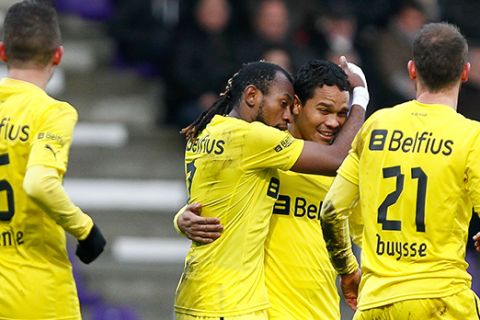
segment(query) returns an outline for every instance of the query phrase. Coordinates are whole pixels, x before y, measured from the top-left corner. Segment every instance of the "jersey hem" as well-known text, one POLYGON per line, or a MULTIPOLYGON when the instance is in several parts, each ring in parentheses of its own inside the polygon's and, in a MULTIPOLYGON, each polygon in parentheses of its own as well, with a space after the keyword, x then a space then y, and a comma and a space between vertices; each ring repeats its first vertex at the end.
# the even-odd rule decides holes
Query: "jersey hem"
POLYGON ((240 316, 245 314, 249 314, 255 312, 266 310, 271 306, 268 302, 267 304, 263 304, 258 306, 239 310, 233 311, 204 311, 197 309, 186 308, 175 305, 175 312, 177 313, 189 315, 193 316, 206 317, 225 317, 240 316))
POLYGON ((374 301, 367 303, 362 304, 360 301, 358 308, 359 310, 363 311, 395 303, 397 302, 409 300, 424 299, 441 298, 457 294, 463 291, 469 287, 460 287, 455 290, 451 290, 439 292, 438 291, 430 292, 424 292, 413 295, 403 295, 380 301, 374 301))

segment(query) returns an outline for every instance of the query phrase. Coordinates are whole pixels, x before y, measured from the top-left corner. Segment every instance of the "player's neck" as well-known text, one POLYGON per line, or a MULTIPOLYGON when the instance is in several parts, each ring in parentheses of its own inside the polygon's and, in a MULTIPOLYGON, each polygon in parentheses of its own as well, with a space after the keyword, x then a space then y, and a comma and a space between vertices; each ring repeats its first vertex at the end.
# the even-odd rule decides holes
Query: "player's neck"
POLYGON ((302 135, 301 134, 299 129, 295 123, 293 122, 288 125, 288 130, 293 137, 299 139, 303 139, 302 135))
POLYGON ((51 76, 51 72, 47 70, 43 69, 27 69, 11 68, 8 72, 7 76, 10 78, 27 82, 29 82, 39 87, 44 90, 45 90, 48 82, 51 76))
POLYGON ((255 120, 253 116, 252 110, 247 108, 236 107, 232 109, 232 111, 227 115, 230 117, 231 117, 243 120, 247 122, 252 122, 255 120))
POLYGON ((459 87, 453 86, 446 89, 436 92, 432 92, 428 90, 417 88, 417 93, 416 100, 422 103, 427 104, 439 104, 446 105, 450 107, 455 110, 457 110, 459 87))

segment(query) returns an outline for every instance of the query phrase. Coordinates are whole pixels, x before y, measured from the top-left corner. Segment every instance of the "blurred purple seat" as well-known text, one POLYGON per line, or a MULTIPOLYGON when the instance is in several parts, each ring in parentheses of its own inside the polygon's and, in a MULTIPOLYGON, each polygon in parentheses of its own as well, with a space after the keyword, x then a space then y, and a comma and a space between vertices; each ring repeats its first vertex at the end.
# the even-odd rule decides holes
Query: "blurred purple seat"
POLYGON ((140 319, 136 312, 130 307, 126 306, 122 306, 102 304, 98 304, 91 307, 91 320, 138 320, 140 319))
POLYGON ((54 6, 58 11, 59 13, 72 14, 77 15, 86 19, 97 20, 105 20, 111 17, 113 13, 113 5, 112 0, 53 0, 54 6))
POLYGON ((68 248, 68 255, 71 262, 72 268, 73 277, 74 277, 77 289, 78 298, 81 306, 89 306, 101 303, 103 300, 101 296, 97 293, 89 290, 86 285, 83 277, 80 271, 78 263, 78 258, 75 256, 73 248, 68 248))
POLYGON ((472 250, 467 250, 467 252, 466 259, 469 264, 468 272, 472 275, 473 278, 472 283, 472 289, 476 294, 480 296, 480 255, 479 253, 472 250))

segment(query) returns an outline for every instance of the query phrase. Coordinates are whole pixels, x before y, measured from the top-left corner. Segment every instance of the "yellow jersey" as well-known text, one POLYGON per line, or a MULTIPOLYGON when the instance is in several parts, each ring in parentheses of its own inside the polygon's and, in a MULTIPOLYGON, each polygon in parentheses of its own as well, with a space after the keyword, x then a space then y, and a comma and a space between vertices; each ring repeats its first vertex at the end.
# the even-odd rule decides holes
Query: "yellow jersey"
POLYGON ((265 285, 264 268, 264 244, 267 234, 273 205, 279 194, 278 169, 289 170, 301 154, 305 142, 293 138, 288 132, 283 132, 259 122, 249 123, 239 119, 216 115, 195 141, 187 142, 185 159, 187 187, 189 195, 189 202, 202 202, 202 216, 219 218, 225 230, 220 238, 212 243, 204 245, 193 243, 186 258, 184 271, 177 287, 175 309, 178 313, 209 317, 222 317, 246 314, 269 308, 265 285))
POLYGON ((74 108, 67 103, 58 101, 50 97, 40 88, 30 83, 5 77, 0 83, 0 282, 2 283, 0 293, 0 319, 80 319, 80 309, 70 263, 66 250, 66 238, 64 230, 28 197, 23 188, 23 180, 28 167, 38 165, 55 168, 63 175, 66 170, 69 150, 74 126, 77 120, 77 114, 74 108))
POLYGON ((354 141, 349 155, 340 168, 339 175, 359 186, 360 202, 364 223, 362 261, 362 278, 360 286, 359 308, 363 310, 404 300, 441 297, 457 293, 471 286, 471 277, 466 270, 465 254, 469 222, 472 216, 472 207, 479 213, 480 205, 480 127, 478 122, 464 118, 448 106, 436 104, 427 105, 413 100, 388 109, 383 109, 372 115, 364 124, 354 141))
POLYGON ((272 306, 269 310, 269 320, 301 320, 320 319, 327 320, 340 319, 339 297, 336 285, 337 274, 330 262, 319 219, 319 215, 322 202, 334 178, 316 175, 302 174, 289 171, 279 171, 280 189, 279 197, 274 206, 265 248, 265 274, 269 300, 272 306))

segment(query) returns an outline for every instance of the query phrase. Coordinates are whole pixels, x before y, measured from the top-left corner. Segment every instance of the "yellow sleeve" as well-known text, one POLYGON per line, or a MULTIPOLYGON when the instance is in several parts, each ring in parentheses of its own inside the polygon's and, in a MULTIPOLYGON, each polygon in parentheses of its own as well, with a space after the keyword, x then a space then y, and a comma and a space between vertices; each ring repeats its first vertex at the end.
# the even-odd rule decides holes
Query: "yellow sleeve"
POLYGON ((325 240, 332 264, 339 274, 349 274, 355 271, 358 267, 357 261, 352 251, 348 221, 349 216, 353 207, 358 201, 359 197, 358 186, 350 182, 341 176, 337 176, 327 194, 321 209, 321 225, 325 240))
POLYGON ((251 126, 247 139, 256 142, 246 144, 242 149, 242 154, 243 160, 247 169, 253 170, 269 168, 276 168, 286 171, 291 169, 302 153, 305 142, 300 139, 296 139, 287 131, 282 131, 276 128, 270 127, 262 123, 254 122, 251 126))
POLYGON ((36 165, 40 165, 57 169, 61 176, 66 172, 70 146, 71 145, 74 128, 78 118, 76 110, 71 106, 65 103, 59 103, 54 105, 43 115, 39 121, 40 125, 38 129, 34 132, 34 136, 31 142, 31 149, 28 161, 27 168, 36 165))
POLYGON ((23 187, 26 193, 59 225, 66 231, 79 240, 83 240, 87 237, 93 226, 93 220, 86 214, 73 204, 63 188, 60 176, 56 169, 38 165, 28 168, 24 180, 23 187))
POLYGON ((467 191, 472 201, 473 206, 475 211, 480 218, 480 191, 478 187, 480 184, 480 161, 477 160, 480 158, 480 131, 478 128, 475 136, 471 143, 471 149, 467 156, 466 171, 466 183, 467 191))
POLYGON ((175 229, 179 235, 186 237, 185 233, 180 230, 178 224, 178 219, 182 214, 185 210, 188 205, 185 205, 176 213, 173 220, 173 224, 175 229))
POLYGON ((361 206, 357 203, 351 210, 351 212, 348 220, 349 222, 349 226, 351 238, 355 245, 356 245, 360 248, 362 248, 362 240, 364 224, 363 219, 362 213, 360 207, 361 206))

